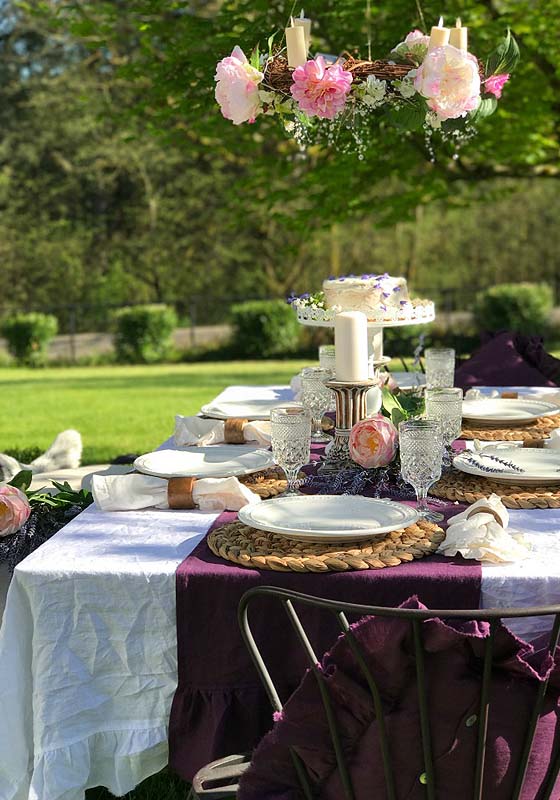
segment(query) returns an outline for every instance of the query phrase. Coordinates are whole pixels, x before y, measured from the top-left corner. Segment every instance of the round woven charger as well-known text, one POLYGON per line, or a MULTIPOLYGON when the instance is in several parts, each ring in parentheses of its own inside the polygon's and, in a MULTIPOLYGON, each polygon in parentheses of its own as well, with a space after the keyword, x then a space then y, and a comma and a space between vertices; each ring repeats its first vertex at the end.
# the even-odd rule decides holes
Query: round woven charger
POLYGON ((443 530, 436 525, 425 521, 421 521, 409 527, 389 533, 383 537, 344 545, 334 544, 330 545, 292 540, 272 533, 257 530, 236 521, 217 528, 208 535, 208 545, 214 554, 224 559, 245 567, 284 572, 312 572, 317 573, 375 569, 395 566, 434 553, 445 537, 443 530))
MULTIPOLYGON (((274 467, 263 471, 244 476, 239 478, 240 482, 246 485, 252 491, 264 499, 274 497, 283 493, 287 487, 287 483, 284 471, 278 468, 274 467)), ((305 475, 300 473, 299 478, 304 479, 305 475)))
POLYGON ((488 479, 468 474, 452 469, 441 478, 430 490, 430 494, 439 498, 471 504, 493 493, 498 495, 506 507, 514 509, 560 508, 560 485, 553 485, 538 487, 526 487, 499 483, 488 479))
POLYGON ((555 429, 560 427, 560 415, 553 417, 541 417, 528 425, 508 427, 498 427, 484 426, 480 427, 470 426, 463 426, 461 438, 466 439, 477 439, 485 441, 513 441, 540 440, 549 438, 550 432, 555 429))

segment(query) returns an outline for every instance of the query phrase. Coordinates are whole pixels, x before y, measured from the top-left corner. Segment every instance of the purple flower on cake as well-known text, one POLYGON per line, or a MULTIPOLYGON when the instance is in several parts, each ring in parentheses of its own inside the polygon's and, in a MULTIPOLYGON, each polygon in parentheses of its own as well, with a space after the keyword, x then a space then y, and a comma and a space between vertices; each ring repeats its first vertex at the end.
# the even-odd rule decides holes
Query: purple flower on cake
POLYGON ((441 120, 458 118, 477 108, 480 98, 480 78, 477 60, 474 56, 451 45, 446 45, 430 51, 417 71, 414 81, 415 88, 425 98, 430 109, 435 112, 441 120))
POLYGON ((324 119, 333 119, 343 110, 353 79, 351 73, 343 69, 341 65, 336 63, 328 68, 322 55, 315 59, 307 61, 305 65, 296 68, 293 73, 293 83, 291 87, 291 94, 297 102, 300 109, 309 116, 317 116, 324 119))
POLYGON ((390 420, 379 413, 358 423, 352 428, 349 439, 349 447, 351 458, 363 467, 368 469, 386 466, 395 458, 398 437, 397 430, 390 420))
POLYGON ((217 65, 215 77, 216 82, 215 97, 221 109, 222 115, 237 125, 247 122, 252 123, 260 112, 260 103, 258 87, 264 76, 261 72, 250 65, 242 49, 237 46, 233 50, 231 56, 222 59, 217 65))
POLYGON ((504 85, 509 80, 510 76, 509 74, 497 74, 499 75, 494 75, 488 78, 484 81, 484 87, 486 92, 494 95, 497 99, 501 98, 504 85))

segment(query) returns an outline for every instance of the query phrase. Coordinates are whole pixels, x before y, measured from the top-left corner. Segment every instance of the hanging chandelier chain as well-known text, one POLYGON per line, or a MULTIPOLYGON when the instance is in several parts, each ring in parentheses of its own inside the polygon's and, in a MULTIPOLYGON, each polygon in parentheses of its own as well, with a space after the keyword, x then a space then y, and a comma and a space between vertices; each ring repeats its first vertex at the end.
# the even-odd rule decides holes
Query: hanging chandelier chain
POLYGON ((420 0, 415 0, 415 2, 418 13, 422 27, 423 32, 427 32, 426 24, 423 11, 420 0))
POLYGON ((371 0, 366 0, 366 21, 367 37, 368 59, 370 62, 372 59, 372 37, 371 14, 371 0))

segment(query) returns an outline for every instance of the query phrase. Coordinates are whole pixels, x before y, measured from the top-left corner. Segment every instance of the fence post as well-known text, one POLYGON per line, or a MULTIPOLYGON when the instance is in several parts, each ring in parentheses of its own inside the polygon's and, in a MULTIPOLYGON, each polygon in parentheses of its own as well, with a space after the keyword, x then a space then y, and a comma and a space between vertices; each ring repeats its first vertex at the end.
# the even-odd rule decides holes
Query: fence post
POLYGON ((76 363, 76 307, 74 304, 69 307, 69 331, 70 355, 72 363, 76 363))

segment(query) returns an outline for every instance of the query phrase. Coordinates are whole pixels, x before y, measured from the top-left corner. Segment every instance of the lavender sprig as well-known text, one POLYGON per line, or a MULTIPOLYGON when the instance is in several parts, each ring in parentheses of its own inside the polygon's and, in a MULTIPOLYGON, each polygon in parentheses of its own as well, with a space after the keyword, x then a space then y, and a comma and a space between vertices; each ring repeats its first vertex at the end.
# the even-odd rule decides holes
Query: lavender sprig
MULTIPOLYGON (((523 473, 526 471, 512 462, 500 458, 494 455, 479 452, 476 456, 487 458, 500 465, 507 468, 515 473, 523 473)), ((469 454, 463 453, 462 458, 469 464, 476 467, 485 472, 492 473, 498 473, 503 472, 503 469, 495 468, 481 464, 473 455, 469 454)))

